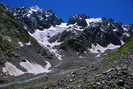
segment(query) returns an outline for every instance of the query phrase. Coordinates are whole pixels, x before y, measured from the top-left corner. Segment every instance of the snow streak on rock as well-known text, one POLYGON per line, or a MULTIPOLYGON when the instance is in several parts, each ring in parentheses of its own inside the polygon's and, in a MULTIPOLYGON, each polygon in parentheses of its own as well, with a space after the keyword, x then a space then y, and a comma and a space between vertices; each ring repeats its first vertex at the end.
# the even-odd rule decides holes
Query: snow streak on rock
POLYGON ((3 72, 12 76, 19 76, 24 74, 24 72, 16 67, 16 66, 9 62, 6 62, 5 65, 4 69, 3 67, 3 72))
POLYGON ((45 60, 46 64, 43 68, 43 66, 36 63, 32 63, 27 60, 24 62, 20 62, 20 66, 24 68, 26 71, 27 72, 25 72, 18 68, 10 62, 6 62, 5 65, 6 66, 2 68, 3 73, 4 73, 11 76, 18 76, 22 75, 26 73, 30 73, 36 75, 42 73, 47 73, 51 71, 50 68, 51 68, 51 64, 47 61, 46 62, 45 60))
POLYGON ((96 53, 103 53, 107 50, 110 49, 111 50, 121 47, 120 45, 116 45, 110 44, 106 47, 103 47, 98 44, 95 46, 93 44, 91 49, 87 49, 91 51, 89 52, 96 53))
POLYGON ((51 71, 51 70, 48 69, 52 66, 51 65, 47 60, 46 63, 47 63, 45 67, 42 66, 36 63, 32 63, 27 60, 25 61, 27 62, 21 62, 20 64, 25 70, 26 68, 27 73, 31 73, 36 75, 37 74, 43 73, 47 73, 51 71))

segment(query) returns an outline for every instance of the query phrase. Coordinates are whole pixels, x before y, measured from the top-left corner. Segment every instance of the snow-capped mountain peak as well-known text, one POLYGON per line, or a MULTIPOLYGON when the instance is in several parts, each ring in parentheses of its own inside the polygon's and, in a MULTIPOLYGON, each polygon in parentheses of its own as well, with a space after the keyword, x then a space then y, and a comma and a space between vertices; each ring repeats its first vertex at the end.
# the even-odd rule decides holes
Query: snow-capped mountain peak
POLYGON ((90 19, 86 19, 86 21, 88 25, 88 26, 92 23, 98 23, 102 22, 102 18, 88 18, 90 19))
POLYGON ((41 9, 40 8, 40 7, 36 5, 37 6, 34 6, 30 7, 30 10, 34 12, 41 11, 43 10, 41 9))
POLYGON ((49 27, 61 24, 62 20, 63 19, 61 19, 54 14, 52 10, 43 10, 41 9, 37 6, 32 6, 34 7, 26 8, 17 8, 12 10, 12 12, 17 19, 23 21, 26 25, 27 23, 27 25, 30 29, 30 31, 34 32, 34 29, 40 29, 51 28, 49 27))
POLYGON ((58 59, 62 60, 62 55, 64 54, 60 52, 60 50, 69 49, 75 50, 80 52, 83 51, 89 51, 93 53, 102 53, 109 49, 119 48, 125 42, 132 36, 132 26, 126 26, 122 24, 111 19, 102 18, 98 18, 90 17, 84 14, 77 14, 73 16, 70 17, 67 23, 63 23, 63 22, 60 18, 55 15, 52 10, 43 10, 38 7, 39 6, 33 6, 35 7, 27 8, 23 8, 15 9, 14 13, 16 14, 15 16, 20 20, 21 20, 30 28, 28 29, 27 29, 30 35, 36 39, 39 44, 50 51, 50 53, 54 54, 58 59))

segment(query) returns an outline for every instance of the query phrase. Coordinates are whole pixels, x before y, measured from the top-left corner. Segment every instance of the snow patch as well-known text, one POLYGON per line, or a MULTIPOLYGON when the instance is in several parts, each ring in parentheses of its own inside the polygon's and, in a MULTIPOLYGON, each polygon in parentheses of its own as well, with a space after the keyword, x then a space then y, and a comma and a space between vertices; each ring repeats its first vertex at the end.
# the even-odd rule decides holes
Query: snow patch
POLYGON ((62 60, 62 57, 59 53, 57 49, 55 49, 55 46, 57 46, 61 44, 61 43, 56 41, 51 43, 49 41, 50 38, 60 33, 61 33, 66 30, 67 26, 66 27, 66 23, 62 23, 61 25, 57 25, 56 27, 51 26, 49 29, 40 30, 36 29, 38 30, 35 30, 35 32, 31 34, 32 33, 28 33, 33 37, 37 40, 37 41, 42 47, 46 48, 60 60, 62 60))
POLYGON ((61 27, 66 27, 64 28, 68 27, 67 24, 67 23, 61 23, 61 24, 56 26, 61 27))
POLYGON ((6 62, 5 64, 5 68, 4 66, 2 70, 4 71, 2 72, 10 75, 13 76, 19 76, 24 74, 25 73, 16 67, 16 66, 9 62, 6 62))
POLYGON ((31 44, 30 40, 27 44, 26 42, 25 45, 30 46, 31 44))
POLYGON ((98 44, 96 46, 94 45, 93 44, 91 49, 87 49, 91 51, 89 52, 96 53, 103 53, 107 50, 110 49, 111 50, 116 49, 122 47, 120 45, 116 45, 110 44, 106 47, 103 47, 98 44))
POLYGON ((37 75, 35 74, 45 73, 43 72, 47 73, 51 71, 51 70, 48 69, 52 66, 51 65, 47 60, 46 63, 47 63, 45 67, 42 67, 41 65, 34 63, 32 63, 27 60, 25 61, 27 62, 20 62, 20 64, 25 70, 26 68, 27 73, 31 73, 37 75))
POLYGON ((122 34, 126 36, 129 37, 130 37, 130 34, 126 32, 122 34))
POLYGON ((25 46, 24 45, 20 40, 18 43, 20 46, 21 47, 25 46))
POLYGON ((19 69, 14 65, 12 63, 8 62, 5 63, 5 67, 2 68, 2 72, 8 75, 15 76, 19 76, 24 74, 27 73, 35 74, 36 75, 42 73, 47 73, 52 71, 48 68, 52 67, 50 63, 47 61, 45 61, 46 63, 45 67, 42 66, 36 63, 32 63, 26 60, 26 62, 20 62, 20 66, 22 66, 25 70, 26 68, 26 72, 23 71, 19 69))
POLYGON ((118 29, 113 29, 114 32, 118 31, 118 29))
POLYGON ((96 57, 101 57, 101 54, 97 54, 96 57))
POLYGON ((102 18, 88 18, 90 19, 86 19, 86 21, 88 25, 89 27, 90 25, 90 23, 97 23, 102 22, 102 18))
POLYGON ((121 45, 124 45, 125 43, 125 42, 121 40, 121 45))
POLYGON ((42 9, 41 9, 37 6, 33 6, 28 9, 30 9, 27 14, 28 17, 32 16, 30 15, 33 14, 33 12, 42 11, 42 9))
POLYGON ((124 31, 128 31, 128 27, 127 29, 125 25, 122 25, 122 27, 124 31))
POLYGON ((30 6, 30 11, 35 12, 43 10, 41 9, 37 6, 32 6, 31 8, 30 6))

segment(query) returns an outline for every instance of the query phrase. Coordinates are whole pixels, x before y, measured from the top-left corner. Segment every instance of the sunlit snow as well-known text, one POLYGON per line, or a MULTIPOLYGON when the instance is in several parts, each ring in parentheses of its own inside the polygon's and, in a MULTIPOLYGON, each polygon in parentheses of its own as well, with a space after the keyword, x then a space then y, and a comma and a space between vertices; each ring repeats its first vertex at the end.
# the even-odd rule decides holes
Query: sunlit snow
POLYGON ((16 66, 9 62, 6 62, 5 65, 6 66, 2 68, 4 69, 2 69, 4 73, 8 74, 12 76, 19 76, 24 74, 24 72, 16 67, 16 66))
POLYGON ((86 19, 86 21, 88 25, 89 27, 90 25, 90 23, 95 23, 102 22, 102 18, 88 18, 90 19, 86 19))
POLYGON ((20 46, 21 47, 25 46, 24 45, 20 40, 18 43, 20 46))
POLYGON ((60 24, 62 25, 58 25, 55 27, 52 26, 48 29, 40 30, 36 30, 33 34, 29 33, 31 36, 35 38, 42 47, 46 48, 52 53, 60 60, 62 60, 62 56, 59 54, 58 50, 53 47, 60 45, 61 43, 56 41, 51 43, 49 41, 50 38, 58 34, 64 32, 62 31, 66 30, 67 27, 65 23, 60 24))
POLYGON ((118 45, 109 44, 107 47, 103 47, 98 44, 95 46, 96 45, 92 45, 92 48, 87 49, 91 51, 89 52, 96 53, 103 53, 107 50, 110 49, 111 50, 116 49, 122 46, 118 45))
POLYGON ((3 73, 4 73, 8 75, 15 76, 19 76, 24 74, 27 73, 36 74, 34 75, 42 73, 47 73, 51 71, 50 68, 51 67, 52 67, 50 63, 48 61, 44 61, 46 62, 46 64, 43 68, 43 66, 36 63, 32 63, 27 60, 25 61, 27 62, 20 62, 20 66, 21 66, 27 71, 25 72, 23 71, 18 68, 14 65, 12 63, 8 62, 5 63, 5 67, 2 68, 3 73))
POLYGON ((44 73, 44 72, 47 73, 51 71, 51 70, 48 69, 52 66, 51 65, 47 60, 46 63, 47 63, 45 67, 42 66, 36 63, 32 63, 27 60, 25 61, 27 62, 21 62, 20 64, 25 70, 26 68, 27 73, 37 74, 44 73))

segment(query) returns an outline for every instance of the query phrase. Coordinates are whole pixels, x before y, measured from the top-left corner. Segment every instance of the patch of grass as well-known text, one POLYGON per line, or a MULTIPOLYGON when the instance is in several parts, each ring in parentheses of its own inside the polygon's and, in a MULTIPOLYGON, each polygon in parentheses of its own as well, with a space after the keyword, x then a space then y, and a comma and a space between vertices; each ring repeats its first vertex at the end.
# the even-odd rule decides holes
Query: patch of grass
POLYGON ((132 55, 133 47, 133 38, 131 39, 128 41, 127 41, 125 45, 124 45, 116 51, 111 53, 107 54, 104 58, 110 61, 119 60, 120 59, 127 58, 131 53, 132 55))
POLYGON ((129 88, 132 89, 133 89, 133 85, 130 85, 129 88))
POLYGON ((56 77, 52 78, 49 78, 47 82, 45 84, 48 88, 52 88, 56 87, 56 86, 58 79, 61 79, 57 77, 55 78, 56 77))
POLYGON ((127 53, 132 51, 133 49, 133 38, 129 40, 126 44, 122 46, 119 50, 121 52, 127 53))
POLYGON ((80 39, 82 38, 78 37, 68 37, 68 39, 67 37, 63 43, 62 43, 61 47, 66 49, 67 48, 73 48, 71 49, 75 50, 79 52, 82 52, 87 49, 86 48, 84 41, 80 39))
POLYGON ((130 40, 125 43, 127 44, 125 44, 120 48, 113 52, 109 53, 106 55, 102 57, 102 61, 99 62, 101 63, 99 64, 104 65, 105 70, 114 67, 112 66, 116 66, 114 65, 119 62, 121 60, 128 60, 129 59, 129 55, 133 55, 133 38, 130 39, 130 40))
POLYGON ((0 35, 0 43, 1 41, 0 46, 0 51, 4 51, 5 52, 10 51, 15 49, 16 46, 17 48, 17 45, 15 43, 11 42, 7 41, 9 40, 3 39, 0 35))

